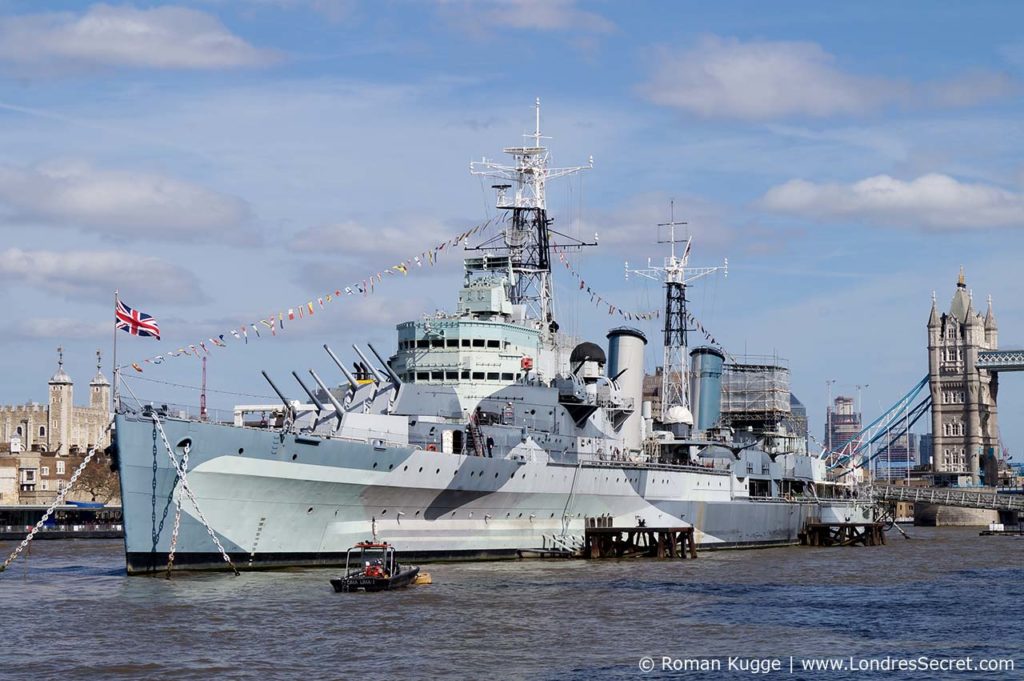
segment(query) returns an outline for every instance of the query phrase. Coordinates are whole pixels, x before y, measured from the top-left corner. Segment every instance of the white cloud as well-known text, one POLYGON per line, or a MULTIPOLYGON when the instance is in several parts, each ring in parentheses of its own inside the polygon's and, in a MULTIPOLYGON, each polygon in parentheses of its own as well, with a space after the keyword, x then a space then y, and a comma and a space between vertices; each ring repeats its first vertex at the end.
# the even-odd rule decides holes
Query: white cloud
POLYGON ((593 214, 581 229, 580 238, 588 242, 597 233, 600 245, 599 252, 611 249, 635 257, 641 255, 660 256, 666 247, 657 242, 669 238, 669 229, 658 225, 670 222, 670 201, 675 200, 675 221, 687 223, 676 227, 676 238, 694 237, 695 243, 704 249, 721 247, 733 242, 737 236, 737 230, 729 225, 723 208, 701 197, 681 194, 674 197, 659 193, 646 193, 631 197, 612 210, 593 214))
POLYGON ((117 67, 171 69, 216 69, 262 65, 276 60, 275 52, 256 48, 232 33, 214 16, 197 10, 170 6, 140 9, 128 5, 118 6, 95 4, 84 13, 60 12, 30 14, 0 18, 0 61, 22 68, 58 72, 93 67, 117 67))
POLYGON ((75 226, 91 231, 131 238, 161 239, 214 237, 239 228, 249 216, 246 204, 239 199, 212 191, 188 182, 153 173, 100 170, 79 162, 54 162, 30 168, 0 167, 0 209, 21 220, 40 221, 61 226, 75 226))
POLYGON ((791 115, 820 116, 865 113, 895 94, 892 82, 844 73, 834 65, 835 58, 815 43, 754 41, 743 43, 736 39, 708 36, 701 39, 695 47, 678 55, 668 50, 662 51, 652 79, 643 88, 643 92, 655 103, 680 109, 704 117, 720 117, 746 119, 773 119, 791 115))
POLYGON ((954 77, 950 79, 926 85, 922 90, 922 95, 930 101, 940 106, 949 107, 965 107, 1013 95, 1020 92, 1020 83, 1005 73, 980 70, 974 70, 954 77))
POLYGON ((951 230, 992 227, 1024 227, 1024 195, 990 185, 965 183, 946 175, 931 173, 906 182, 883 174, 850 184, 818 183, 797 179, 772 188, 761 198, 760 205, 767 210, 819 220, 851 220, 937 230, 951 230))
POLYGON ((742 42, 734 38, 705 36, 691 49, 680 53, 669 49, 660 50, 652 78, 640 90, 654 103, 679 109, 704 118, 727 118, 747 120, 771 120, 794 116, 821 117, 840 115, 861 115, 889 106, 966 107, 1014 94, 1020 90, 1019 82, 1006 74, 977 69, 940 81, 913 83, 890 78, 849 73, 837 66, 835 57, 814 42, 760 41, 742 42))
POLYGON ((423 249, 435 246, 464 230, 470 229, 472 225, 459 227, 436 220, 407 217, 395 217, 383 225, 349 220, 308 228, 299 232, 290 243, 291 249, 299 252, 336 254, 342 256, 362 256, 389 257, 403 259, 415 255, 415 249, 423 249))
POLYGON ((16 247, 0 252, 0 279, 61 295, 69 299, 109 302, 112 311, 114 290, 119 289, 132 305, 143 305, 142 309, 152 314, 153 310, 146 307, 149 303, 203 303, 206 298, 193 274, 182 268, 155 257, 143 256, 121 251, 75 251, 63 252, 39 250, 29 252, 16 247))
MULTIPOLYGON (((248 4, 258 6, 264 6, 290 10, 293 9, 304 8, 317 13, 332 22, 340 22, 350 19, 357 9, 357 0, 244 0, 248 4)), ((226 4, 238 4, 238 0, 214 0, 226 4)))
POLYGON ((577 8, 575 0, 493 0, 470 2, 463 0, 441 0, 442 7, 455 24, 468 31, 480 34, 496 28, 542 31, 554 31, 600 33, 608 33, 615 30, 615 24, 601 15, 577 8))
POLYGON ((93 339, 109 339, 112 323, 89 321, 64 317, 55 318, 31 318, 18 321, 14 323, 10 333, 13 337, 22 340, 33 340, 56 339, 66 340, 93 339))

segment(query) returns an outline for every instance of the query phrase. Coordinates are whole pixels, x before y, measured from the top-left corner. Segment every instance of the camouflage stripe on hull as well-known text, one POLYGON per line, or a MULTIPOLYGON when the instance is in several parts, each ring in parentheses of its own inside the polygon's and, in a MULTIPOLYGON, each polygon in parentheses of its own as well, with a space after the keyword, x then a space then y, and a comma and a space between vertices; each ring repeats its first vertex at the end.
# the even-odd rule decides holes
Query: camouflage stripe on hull
MULTIPOLYGON (((336 564, 352 544, 368 538, 374 522, 379 536, 396 545, 406 555, 440 559, 512 557, 522 550, 559 548, 582 537, 585 516, 611 516, 617 526, 634 526, 640 518, 650 526, 694 525, 701 547, 793 544, 807 519, 862 513, 856 504, 764 503, 741 498, 745 490, 730 474, 695 469, 669 470, 621 466, 573 466, 428 452, 409 447, 377 447, 365 442, 299 437, 263 430, 165 419, 163 425, 171 446, 190 443, 188 478, 203 511, 225 547, 240 566, 254 568, 336 564)), ((147 572, 166 564, 173 522, 176 477, 150 420, 119 416, 117 426, 128 572, 147 572)), ((185 501, 175 564, 214 570, 223 564, 189 502, 185 501)))

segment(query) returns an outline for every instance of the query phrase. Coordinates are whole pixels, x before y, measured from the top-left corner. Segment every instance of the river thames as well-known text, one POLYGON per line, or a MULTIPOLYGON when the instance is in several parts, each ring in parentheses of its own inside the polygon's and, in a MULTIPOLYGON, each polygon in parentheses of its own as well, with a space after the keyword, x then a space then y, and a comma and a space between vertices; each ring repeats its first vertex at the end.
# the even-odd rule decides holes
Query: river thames
MULTIPOLYGON (((977 528, 908 528, 910 541, 890 531, 886 546, 846 548, 781 548, 701 553, 697 561, 530 561, 428 565, 434 584, 379 594, 335 594, 327 582, 337 569, 308 569, 232 574, 175 573, 171 579, 125 576, 120 540, 39 541, 0 578, 0 596, 5 616, 1 675, 14 679, 215 679, 495 678, 500 679, 772 678, 1019 679, 1024 665, 1021 607, 1024 602, 1024 537, 979 537, 977 528), (973 669, 879 671, 902 660, 905 665, 973 665, 973 669), (803 671, 808 659, 834 659, 841 670, 803 671), (978 661, 998 661, 1003 671, 979 671, 978 661), (717 665, 719 670, 677 671, 717 665)), ((0 547, 5 556, 15 545, 6 541, 0 547)))

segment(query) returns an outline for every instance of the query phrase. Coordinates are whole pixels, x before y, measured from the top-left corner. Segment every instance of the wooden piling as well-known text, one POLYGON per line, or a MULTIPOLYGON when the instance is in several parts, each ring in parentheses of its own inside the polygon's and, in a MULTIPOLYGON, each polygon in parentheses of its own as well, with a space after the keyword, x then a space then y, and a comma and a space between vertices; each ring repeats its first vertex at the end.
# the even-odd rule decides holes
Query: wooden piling
POLYGON ((662 559, 671 558, 677 559, 698 558, 693 527, 650 527, 642 526, 627 528, 613 528, 609 522, 589 522, 606 520, 602 519, 588 519, 585 529, 583 556, 590 559, 644 556, 662 559))
POLYGON ((884 525, 880 523, 834 523, 808 522, 799 536, 801 545, 814 546, 853 546, 857 545, 868 546, 885 545, 884 525))

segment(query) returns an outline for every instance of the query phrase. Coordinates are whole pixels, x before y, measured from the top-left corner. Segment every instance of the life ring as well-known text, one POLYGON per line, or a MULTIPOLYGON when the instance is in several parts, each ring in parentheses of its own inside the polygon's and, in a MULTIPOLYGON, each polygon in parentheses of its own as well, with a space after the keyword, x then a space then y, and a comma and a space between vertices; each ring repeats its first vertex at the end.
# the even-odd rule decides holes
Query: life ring
POLYGON ((436 452, 438 447, 434 444, 429 444, 425 446, 425 451, 432 452, 436 452))

